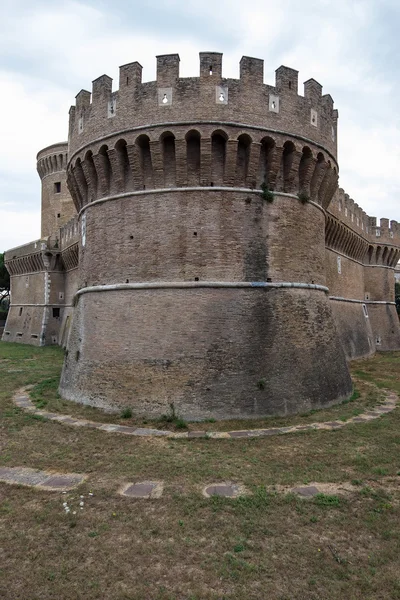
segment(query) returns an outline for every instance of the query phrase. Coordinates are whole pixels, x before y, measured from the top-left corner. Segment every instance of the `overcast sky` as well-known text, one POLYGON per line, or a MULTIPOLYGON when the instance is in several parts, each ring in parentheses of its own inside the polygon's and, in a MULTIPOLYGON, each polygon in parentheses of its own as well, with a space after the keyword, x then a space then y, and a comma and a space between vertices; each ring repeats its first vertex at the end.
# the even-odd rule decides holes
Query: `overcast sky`
POLYGON ((36 154, 42 147, 67 139, 68 110, 80 88, 91 89, 91 81, 104 73, 113 77, 117 86, 119 66, 136 60, 143 64, 143 81, 155 80, 156 54, 180 53, 182 76, 198 76, 198 52, 211 50, 223 52, 223 77, 238 77, 240 56, 248 54, 265 60, 265 82, 274 85, 274 70, 282 64, 299 70, 299 92, 302 93, 302 82, 312 77, 318 80, 332 96, 339 111, 339 149, 340 185, 369 215, 400 220, 400 34, 400 0, 208 0, 129 0, 57 0, 0 0, 0 251, 37 239, 40 235, 40 181, 36 171, 36 154))

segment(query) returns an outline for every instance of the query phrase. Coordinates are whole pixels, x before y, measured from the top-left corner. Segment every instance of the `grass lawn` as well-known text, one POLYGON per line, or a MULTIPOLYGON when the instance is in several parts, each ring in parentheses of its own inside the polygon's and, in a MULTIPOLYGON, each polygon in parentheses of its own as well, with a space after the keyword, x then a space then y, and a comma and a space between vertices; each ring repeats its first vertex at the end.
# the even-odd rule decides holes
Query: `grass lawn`
MULTIPOLYGON (((66 495, 0 483, 0 598, 8 600, 122 599, 131 600, 269 599, 273 600, 400 599, 400 409, 368 423, 353 424, 337 431, 312 431, 270 438, 219 440, 195 439, 188 440, 130 437, 88 429, 72 428, 25 413, 13 405, 11 398, 15 389, 32 383, 35 403, 50 410, 107 422, 138 424, 134 416, 106 415, 96 410, 60 401, 55 391, 63 356, 57 347, 40 348, 0 342, 0 466, 23 466, 52 471, 88 473, 88 481, 76 491, 66 495), (273 487, 301 485, 311 482, 331 483, 333 487, 349 481, 355 489, 346 495, 322 495, 308 501, 273 491, 273 487), (133 500, 116 495, 123 483, 158 479, 164 482, 163 497, 152 500, 133 500), (234 500, 202 497, 201 490, 208 482, 231 481, 243 484, 253 494, 234 500), (80 494, 85 496, 84 510, 67 515, 61 506, 67 497, 73 505, 80 494)), ((251 421, 251 428, 346 418, 378 403, 384 387, 400 393, 400 353, 390 353, 351 363, 357 391, 351 402, 316 413, 290 418, 251 421)), ((243 428, 243 422, 202 424, 206 430, 243 428)), ((176 427, 176 423, 147 422, 147 426, 176 427)), ((189 429, 200 429, 199 424, 188 424, 189 429)))

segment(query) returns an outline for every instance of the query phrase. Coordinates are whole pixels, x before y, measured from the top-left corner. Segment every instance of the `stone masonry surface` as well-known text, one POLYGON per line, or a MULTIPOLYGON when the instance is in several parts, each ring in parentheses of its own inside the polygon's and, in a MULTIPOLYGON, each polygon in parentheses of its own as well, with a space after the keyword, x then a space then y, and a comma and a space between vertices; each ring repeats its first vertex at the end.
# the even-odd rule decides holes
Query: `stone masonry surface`
POLYGON ((222 72, 222 53, 201 52, 199 77, 180 78, 178 54, 157 56, 157 81, 142 83, 142 66, 136 62, 120 66, 119 89, 113 92, 111 78, 105 75, 93 80, 92 93, 81 89, 70 111, 68 141, 52 145, 38 152, 37 169, 42 181, 42 239, 8 251, 5 258, 11 277, 11 307, 2 340, 42 345, 59 344, 67 349, 59 391, 64 398, 118 412, 127 405, 138 415, 158 416, 172 411, 186 419, 237 418, 290 414, 333 404, 351 395, 352 387, 346 360, 400 348, 400 329, 394 302, 394 270, 400 255, 400 226, 394 221, 369 217, 338 185, 339 166, 337 156, 338 113, 329 94, 322 95, 322 86, 312 79, 304 83, 304 96, 298 93, 298 71, 288 67, 277 68, 274 85, 264 84, 263 60, 244 56, 240 63, 240 79, 225 79, 222 72))

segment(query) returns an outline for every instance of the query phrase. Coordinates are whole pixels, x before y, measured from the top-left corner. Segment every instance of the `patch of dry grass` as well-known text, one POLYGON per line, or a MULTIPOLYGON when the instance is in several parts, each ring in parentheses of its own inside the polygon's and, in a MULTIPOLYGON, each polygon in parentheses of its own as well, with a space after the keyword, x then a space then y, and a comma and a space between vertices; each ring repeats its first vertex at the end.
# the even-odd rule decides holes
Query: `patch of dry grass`
MULTIPOLYGON (((394 483, 386 487, 387 478, 397 482, 399 467, 400 409, 368 423, 350 425, 339 431, 313 431, 275 438, 228 440, 179 440, 125 437, 94 430, 71 429, 58 423, 36 419, 14 407, 10 398, 16 388, 58 377, 63 354, 56 348, 39 349, 0 343, 0 466, 23 466, 67 472, 87 472, 90 477, 79 493, 93 491, 94 495, 77 516, 66 515, 61 506, 65 495, 0 484, 0 597, 9 600, 125 599, 150 600, 251 599, 293 600, 316 599, 392 600, 400 597, 398 561, 400 547, 399 486, 394 483), (266 486, 303 484, 311 481, 329 483, 352 482, 356 490, 337 502, 305 501, 292 496, 266 492, 266 486), (116 491, 125 481, 164 480, 164 495, 161 499, 137 501, 117 496, 116 491), (200 491, 205 483, 225 480, 238 481, 251 490, 253 495, 235 500, 202 498, 200 491)), ((365 396, 335 410, 354 410, 358 402, 365 403, 369 380, 400 392, 400 354, 392 353, 352 364, 358 376, 357 388, 365 396)), ((315 422, 321 415, 310 415, 315 422)))

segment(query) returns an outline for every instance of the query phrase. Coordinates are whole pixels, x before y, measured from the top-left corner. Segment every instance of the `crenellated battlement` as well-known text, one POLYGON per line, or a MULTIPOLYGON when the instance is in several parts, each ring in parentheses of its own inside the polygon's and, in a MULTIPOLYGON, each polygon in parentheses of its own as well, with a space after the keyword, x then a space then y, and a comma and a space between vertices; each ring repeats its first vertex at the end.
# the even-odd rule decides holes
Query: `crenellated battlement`
POLYGON ((79 226, 78 217, 77 215, 74 217, 60 228, 59 232, 60 240, 60 247, 62 251, 79 241, 79 226))
POLYGON ((287 133, 323 147, 335 162, 337 151, 337 127, 338 113, 333 107, 333 101, 330 95, 322 95, 322 86, 312 78, 304 83, 304 96, 298 94, 298 71, 284 66, 277 68, 274 86, 264 84, 264 60, 245 56, 240 61, 240 79, 223 78, 222 69, 222 54, 214 52, 201 52, 199 60, 199 77, 180 78, 180 58, 178 54, 157 56, 157 80, 152 82, 142 83, 142 67, 137 61, 120 67, 118 91, 113 91, 111 78, 105 74, 93 80, 91 93, 82 89, 76 97, 76 105, 71 107, 69 132, 70 160, 74 158, 75 153, 97 139, 111 136, 117 132, 128 132, 167 124, 192 123, 235 123, 241 125, 257 127, 265 131, 275 131, 287 133))
POLYGON ((68 142, 63 142, 54 144, 43 149, 37 154, 37 170, 41 179, 51 174, 66 171, 68 156, 68 142))
POLYGON ((342 223, 346 225, 356 233, 362 236, 371 243, 376 244, 384 243, 398 246, 400 243, 400 225, 397 221, 381 218, 379 224, 376 217, 369 216, 342 188, 338 188, 333 198, 329 207, 329 212, 338 218, 342 223))

